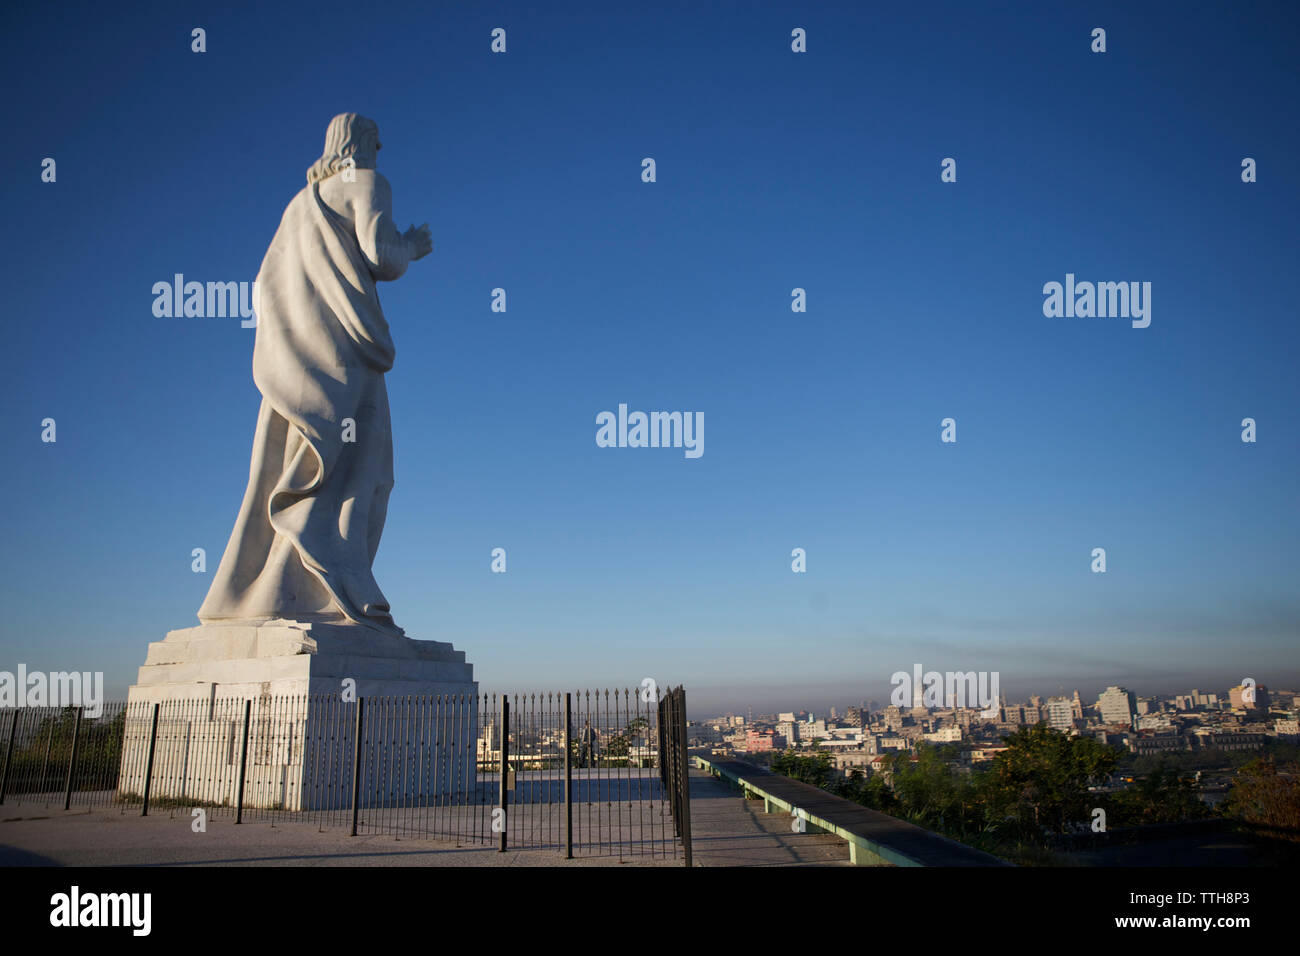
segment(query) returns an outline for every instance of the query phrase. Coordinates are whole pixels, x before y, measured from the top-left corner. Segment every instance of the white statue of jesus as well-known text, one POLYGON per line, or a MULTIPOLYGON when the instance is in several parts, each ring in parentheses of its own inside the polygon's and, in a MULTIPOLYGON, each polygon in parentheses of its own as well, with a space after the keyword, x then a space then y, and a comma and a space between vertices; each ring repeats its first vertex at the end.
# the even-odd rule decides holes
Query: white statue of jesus
POLYGON ((375 169, 380 142, 375 121, 346 112, 330 120, 323 156, 307 172, 307 185, 290 202, 258 272, 253 379, 263 397, 255 433, 248 486, 229 542, 198 617, 203 623, 284 619, 364 624, 401 635, 372 571, 393 483, 392 441, 385 373, 393 366, 394 348, 375 283, 401 278, 410 262, 430 253, 433 245, 427 224, 399 235, 392 220, 390 185, 375 169))

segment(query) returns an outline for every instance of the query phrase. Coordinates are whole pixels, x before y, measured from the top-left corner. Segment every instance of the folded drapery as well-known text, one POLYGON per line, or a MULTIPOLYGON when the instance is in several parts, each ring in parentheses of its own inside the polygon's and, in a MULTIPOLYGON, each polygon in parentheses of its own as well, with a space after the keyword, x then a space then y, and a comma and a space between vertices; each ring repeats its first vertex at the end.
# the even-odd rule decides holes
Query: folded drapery
POLYGON ((398 632, 372 571, 393 481, 391 430, 384 373, 393 366, 394 347, 374 283, 403 275, 410 255, 391 221, 391 194, 386 180, 371 169, 356 169, 348 179, 338 175, 308 185, 290 202, 258 274, 253 378, 262 394, 247 491, 230 540, 198 617, 204 621, 277 617, 343 618, 398 632))

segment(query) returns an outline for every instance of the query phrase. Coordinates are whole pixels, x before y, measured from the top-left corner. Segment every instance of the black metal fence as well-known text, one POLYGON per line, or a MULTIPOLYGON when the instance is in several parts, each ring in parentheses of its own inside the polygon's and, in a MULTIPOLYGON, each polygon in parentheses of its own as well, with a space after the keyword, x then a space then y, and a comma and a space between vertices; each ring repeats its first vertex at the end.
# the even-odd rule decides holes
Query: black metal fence
POLYGON ((0 803, 116 808, 120 812, 227 815, 236 821, 293 821, 369 834, 440 839, 462 846, 553 849, 567 856, 601 854, 690 860, 689 801, 686 774, 684 692, 678 687, 659 702, 653 689, 514 695, 392 697, 345 700, 336 695, 267 696, 105 704, 93 719, 80 708, 22 708, 0 713, 0 803))
POLYGON ((109 806, 114 804, 127 706, 119 702, 104 704, 98 716, 88 716, 82 708, 33 707, 0 711, 0 740, 4 761, 0 774, 0 803, 36 803, 46 807, 109 806))
POLYGON ((659 702, 658 722, 663 743, 664 758, 660 763, 660 778, 668 795, 677 838, 681 840, 684 851, 684 862, 687 867, 692 866, 692 856, 688 743, 685 692, 681 686, 669 691, 659 702))

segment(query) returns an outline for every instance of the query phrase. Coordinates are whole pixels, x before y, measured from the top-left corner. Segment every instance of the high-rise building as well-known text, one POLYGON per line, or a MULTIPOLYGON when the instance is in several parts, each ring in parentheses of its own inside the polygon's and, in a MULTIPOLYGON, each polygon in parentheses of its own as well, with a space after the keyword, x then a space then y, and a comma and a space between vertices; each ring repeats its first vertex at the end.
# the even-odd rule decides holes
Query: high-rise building
POLYGON ((1074 723, 1072 703, 1070 699, 1062 697, 1049 698, 1046 707, 1048 724, 1054 729, 1065 732, 1073 729, 1074 723))
POLYGON ((827 739, 830 735, 825 720, 810 720, 799 724, 796 732, 799 738, 811 740, 816 739, 827 739))
POLYGON ((883 721, 887 729, 891 731, 899 731, 903 726, 903 718, 900 708, 891 704, 884 708, 883 717, 883 721))
POLYGON ((1134 715, 1136 711, 1136 698, 1134 693, 1124 688, 1112 685, 1107 687, 1099 696, 1097 706, 1103 723, 1109 725, 1117 725, 1132 726, 1134 715))
POLYGON ((1239 685, 1229 690, 1230 705, 1234 709, 1256 710, 1267 712, 1269 704, 1267 688, 1262 685, 1239 685))

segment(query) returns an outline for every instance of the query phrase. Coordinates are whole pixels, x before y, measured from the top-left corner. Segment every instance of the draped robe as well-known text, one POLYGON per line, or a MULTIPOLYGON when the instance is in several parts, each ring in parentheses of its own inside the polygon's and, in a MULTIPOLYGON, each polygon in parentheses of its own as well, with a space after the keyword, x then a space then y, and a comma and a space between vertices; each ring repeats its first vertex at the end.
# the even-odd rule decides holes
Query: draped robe
POLYGON ((229 542, 198 617, 204 622, 279 618, 350 621, 400 633, 372 571, 393 484, 393 461, 388 399, 384 375, 393 365, 394 347, 378 298, 376 281, 400 278, 409 262, 411 250, 392 224, 389 183, 375 171, 357 168, 354 183, 337 174, 303 188, 289 204, 258 273, 255 299, 257 322, 253 362, 253 379, 263 397, 255 431, 248 486, 229 542), (354 421, 354 441, 345 439, 346 419, 354 421))

